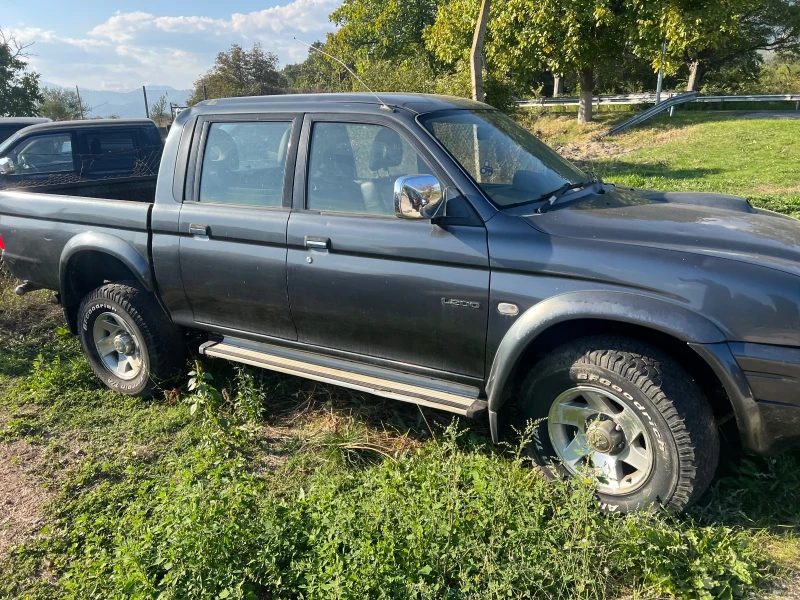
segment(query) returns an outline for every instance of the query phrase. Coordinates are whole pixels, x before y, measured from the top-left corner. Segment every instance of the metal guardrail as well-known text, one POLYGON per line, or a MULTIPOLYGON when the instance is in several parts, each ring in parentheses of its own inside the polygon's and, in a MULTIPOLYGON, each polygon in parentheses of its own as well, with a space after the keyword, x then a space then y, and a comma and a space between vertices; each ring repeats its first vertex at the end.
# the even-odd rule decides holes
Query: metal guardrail
POLYGON ((614 127, 601 134, 602 137, 618 133, 634 125, 641 123, 662 112, 680 104, 696 101, 697 97, 697 92, 688 92, 673 96, 637 114, 633 117, 614 127))
MULTIPOLYGON (((776 94, 772 95, 720 95, 698 96, 695 101, 704 103, 723 102, 769 102, 792 101, 800 104, 800 94, 776 94)), ((595 96, 591 102, 596 106, 621 105, 654 104, 656 99, 656 93, 595 96)), ((553 106, 577 106, 579 102, 579 97, 559 97, 551 98, 544 98, 526 99, 517 101, 517 106, 522 107, 553 106)), ((664 92, 662 96, 662 102, 683 94, 676 92, 664 92)), ((800 105, 795 107, 800 109, 800 105)))

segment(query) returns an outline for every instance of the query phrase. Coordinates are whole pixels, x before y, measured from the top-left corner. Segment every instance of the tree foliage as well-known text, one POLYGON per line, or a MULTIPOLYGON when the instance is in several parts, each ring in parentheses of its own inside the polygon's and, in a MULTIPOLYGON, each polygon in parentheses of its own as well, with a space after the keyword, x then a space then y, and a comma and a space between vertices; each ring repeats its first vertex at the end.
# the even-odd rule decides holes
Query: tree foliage
POLYGON ((755 53, 759 51, 773 51, 784 52, 800 50, 800 6, 796 0, 665 0, 649 7, 646 16, 639 25, 637 41, 639 54, 648 57, 656 69, 660 61, 659 46, 662 40, 668 41, 665 68, 668 73, 675 73, 683 64, 690 68, 689 87, 699 89, 699 76, 703 69, 712 68, 716 70, 733 69, 748 61, 758 60, 755 53))
POLYGON ((167 109, 167 101, 166 96, 162 94, 153 104, 150 109, 149 113, 152 120, 155 121, 158 126, 164 126, 169 119, 169 113, 167 109))
POLYGON ((234 43, 228 51, 218 53, 213 67, 196 81, 194 93, 189 103, 194 104, 204 99, 206 92, 209 98, 268 95, 285 93, 286 82, 278 68, 278 56, 271 52, 265 52, 260 43, 255 43, 251 50, 246 50, 234 43))
POLYGON ((85 105, 81 106, 81 102, 76 91, 64 88, 46 88, 42 89, 40 101, 37 106, 37 111, 40 116, 49 118, 55 121, 79 120, 91 109, 85 105))
POLYGON ((332 50, 341 51, 335 56, 355 63, 365 60, 395 60, 400 61, 410 58, 418 60, 426 60, 430 58, 425 48, 423 37, 423 30, 435 21, 438 2, 434 0, 344 0, 343 4, 331 14, 329 19, 340 28, 328 39, 332 50))
POLYGON ((30 46, 20 42, 11 36, 7 36, 0 29, 0 116, 30 116, 36 113, 36 104, 41 98, 38 73, 28 71, 26 60, 26 49, 30 46))

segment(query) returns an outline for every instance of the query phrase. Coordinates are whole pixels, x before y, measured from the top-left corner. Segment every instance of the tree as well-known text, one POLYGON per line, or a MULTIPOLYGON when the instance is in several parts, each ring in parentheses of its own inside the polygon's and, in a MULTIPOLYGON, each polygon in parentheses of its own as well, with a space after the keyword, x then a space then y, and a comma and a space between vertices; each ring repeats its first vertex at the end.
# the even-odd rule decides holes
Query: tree
POLYGON ((194 104, 204 99, 206 89, 210 98, 269 95, 285 93, 286 83, 278 67, 278 57, 273 53, 264 51, 260 43, 255 43, 251 50, 246 50, 234 43, 228 51, 218 53, 214 67, 196 81, 194 93, 188 104, 194 104))
POLYGON ((31 45, 21 43, 12 36, 7 36, 0 29, 0 116, 30 116, 35 114, 37 102, 41 101, 41 94, 39 86, 39 74, 28 71, 25 59, 28 55, 25 50, 31 45))
POLYGON ((166 96, 162 94, 153 104, 150 109, 150 118, 155 121, 158 126, 163 126, 168 119, 167 102, 166 96))
MULTIPOLYGON (((485 55, 490 71, 520 83, 530 81, 531 75, 545 68, 553 73, 578 73, 580 85, 580 101, 578 120, 583 123, 592 120, 592 98, 595 82, 595 69, 605 64, 613 63, 626 49, 627 40, 635 28, 643 2, 618 2, 614 0, 585 0, 581 2, 565 2, 561 0, 508 0, 501 3, 493 3, 486 34, 485 55)), ((449 64, 456 64, 468 58, 469 40, 474 32, 478 16, 480 0, 448 0, 438 10, 436 22, 425 33, 426 42, 439 59, 449 64)))
POLYGON ((483 69, 483 49, 491 2, 488 0, 482 0, 481 7, 475 28, 474 36, 470 56, 470 63, 472 90, 472 96, 474 100, 484 102, 483 69))
POLYGON ((654 51, 654 43, 667 39, 666 73, 674 73, 684 64, 688 70, 687 91, 696 91, 700 89, 702 75, 708 66, 718 69, 726 68, 729 64, 757 60, 756 53, 760 51, 789 52, 800 49, 800 5, 795 0, 664 0, 658 3, 647 3, 648 16, 642 19, 638 32, 639 54, 643 56, 648 54, 656 69, 659 59, 654 51))
MULTIPOLYGON (((352 90, 351 76, 340 64, 326 57, 313 49, 309 48, 307 58, 301 63, 288 65, 283 69, 282 74, 286 82, 287 89, 295 93, 313 93, 347 91, 352 90)), ((327 45, 320 41, 315 41, 312 46, 318 49, 325 49, 327 45)))
POLYGON ((40 116, 49 118, 56 121, 80 120, 84 114, 88 113, 92 109, 84 104, 81 107, 81 102, 76 91, 65 88, 44 88, 41 93, 41 99, 37 107, 37 111, 40 116))
POLYGON ((330 15, 330 20, 340 28, 328 38, 329 52, 352 65, 365 60, 401 60, 411 58, 430 62, 434 56, 426 50, 423 37, 423 30, 435 21, 438 4, 437 0, 344 0, 343 4, 330 15))

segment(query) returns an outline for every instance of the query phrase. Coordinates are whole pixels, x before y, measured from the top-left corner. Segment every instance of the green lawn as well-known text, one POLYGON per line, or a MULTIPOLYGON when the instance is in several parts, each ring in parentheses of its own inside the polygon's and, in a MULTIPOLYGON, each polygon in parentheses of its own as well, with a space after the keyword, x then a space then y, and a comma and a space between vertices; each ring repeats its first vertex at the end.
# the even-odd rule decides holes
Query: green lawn
MULTIPOLYGON (((745 459, 729 445, 713 488, 691 513, 678 519, 664 515, 603 516, 592 501, 593 481, 580 478, 557 486, 544 483, 519 451, 519 442, 492 448, 482 423, 451 423, 450 416, 282 375, 205 360, 193 376, 199 385, 190 391, 188 374, 179 387, 146 401, 121 397, 100 386, 81 357, 77 342, 61 329, 61 316, 43 292, 16 297, 11 279, 0 275, 0 598, 437 598, 743 598, 792 574, 800 561, 800 454, 794 453, 771 459, 745 459)), ((608 157, 608 144, 586 143, 602 156, 594 167, 610 180, 673 189, 702 189, 743 193, 762 202, 771 193, 795 211, 797 176, 789 167, 798 158, 798 123, 746 121, 692 114, 682 121, 660 122, 612 141, 615 156, 608 157)), ((546 138, 568 151, 588 135, 552 118, 537 120, 546 138)))
POLYGON ((740 195, 749 199, 754 205, 800 217, 800 119, 768 119, 742 118, 742 113, 687 111, 672 117, 661 115, 643 125, 614 136, 597 139, 599 133, 630 116, 626 113, 600 113, 597 123, 583 129, 579 128, 573 117, 523 114, 521 120, 556 148, 567 148, 567 155, 578 160, 585 168, 593 170, 608 181, 630 186, 672 191, 700 191, 740 195), (575 156, 575 145, 584 151, 575 156))

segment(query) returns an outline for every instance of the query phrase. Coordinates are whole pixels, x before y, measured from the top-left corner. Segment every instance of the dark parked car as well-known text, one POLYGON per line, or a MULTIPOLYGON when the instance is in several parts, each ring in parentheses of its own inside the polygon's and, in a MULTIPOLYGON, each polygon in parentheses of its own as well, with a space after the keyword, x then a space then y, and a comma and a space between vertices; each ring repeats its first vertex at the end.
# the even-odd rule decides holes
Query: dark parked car
POLYGON ((200 352, 489 421, 493 440, 499 440, 512 409, 533 423, 531 452, 551 477, 588 469, 598 474, 600 506, 609 511, 627 511, 653 505, 681 511, 708 487, 719 459, 719 426, 730 420, 747 452, 763 454, 779 451, 800 438, 800 223, 732 196, 648 191, 609 185, 573 166, 504 115, 483 104, 447 97, 386 94, 382 103, 369 95, 323 95, 211 100, 181 113, 169 133, 155 194, 142 203, 10 191, 0 192, 0 231, 7 265, 23 282, 20 293, 41 287, 56 290, 71 331, 79 335, 88 362, 106 385, 125 394, 146 396, 184 367, 185 330, 199 330, 209 335, 200 352))
POLYGON ((51 119, 47 118, 31 117, 0 117, 0 144, 2 142, 18 131, 31 125, 51 122, 51 119))
POLYGON ((40 191, 88 196, 108 193, 108 187, 95 185, 98 180, 115 179, 115 193, 111 196, 123 199, 147 199, 154 192, 158 167, 163 149, 163 143, 155 123, 147 119, 99 119, 95 120, 52 122, 24 127, 0 145, 0 189, 36 187, 40 191))

